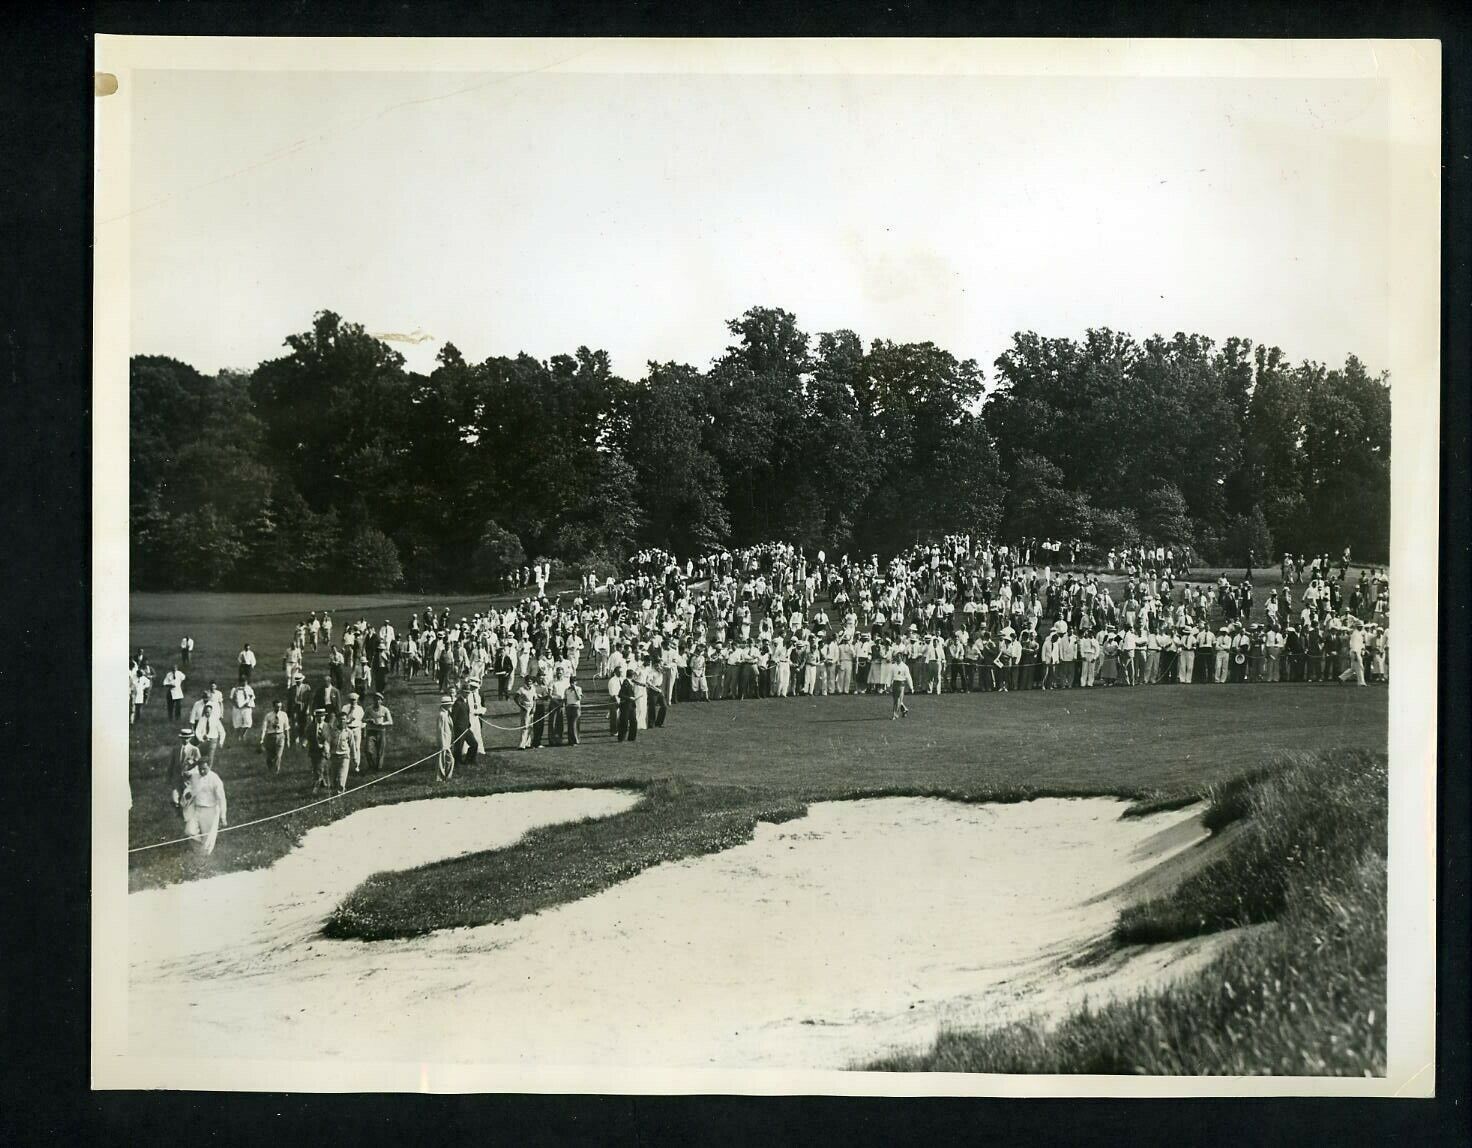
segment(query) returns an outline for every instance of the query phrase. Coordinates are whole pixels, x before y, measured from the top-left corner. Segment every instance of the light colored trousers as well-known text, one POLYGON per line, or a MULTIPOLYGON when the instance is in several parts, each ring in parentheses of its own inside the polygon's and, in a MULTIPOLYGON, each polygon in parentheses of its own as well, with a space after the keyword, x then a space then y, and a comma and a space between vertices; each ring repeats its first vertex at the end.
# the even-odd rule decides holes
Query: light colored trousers
POLYGON ((200 806, 191 802, 184 810, 184 821, 186 834, 194 839, 194 845, 199 852, 208 856, 215 847, 219 825, 219 809, 215 806, 200 806))

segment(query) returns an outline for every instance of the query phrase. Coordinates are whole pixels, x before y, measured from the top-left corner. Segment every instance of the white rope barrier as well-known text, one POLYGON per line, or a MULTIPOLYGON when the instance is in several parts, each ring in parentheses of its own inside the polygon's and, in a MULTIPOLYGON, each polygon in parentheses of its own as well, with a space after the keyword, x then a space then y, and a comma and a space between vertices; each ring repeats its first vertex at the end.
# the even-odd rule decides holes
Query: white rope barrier
MULTIPOLYGON (((301 806, 239 824, 222 827, 217 831, 221 834, 281 819, 353 794, 438 757, 441 751, 437 749, 423 757, 388 773, 382 774, 357 786, 301 806)), ((183 837, 128 849, 129 854, 137 853, 167 846, 194 841, 199 835, 189 835, 183 837)), ((452 744, 458 744, 469 732, 468 727, 452 744)))

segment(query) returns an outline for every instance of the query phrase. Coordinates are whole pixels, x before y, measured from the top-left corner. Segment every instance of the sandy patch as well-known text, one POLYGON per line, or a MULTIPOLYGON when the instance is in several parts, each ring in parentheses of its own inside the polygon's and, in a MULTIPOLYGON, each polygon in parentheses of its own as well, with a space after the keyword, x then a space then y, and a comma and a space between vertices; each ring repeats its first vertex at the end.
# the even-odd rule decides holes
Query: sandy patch
MULTIPOLYGON (((1028 1012, 1058 1017, 1087 997, 1094 1002, 1193 970, 1215 951, 1216 942, 1157 947, 1084 970, 1068 960, 1110 928, 1119 902, 1109 893, 1204 838, 1192 809, 1121 821, 1122 801, 1049 799, 1008 805, 963 805, 925 797, 819 803, 797 822, 759 826, 752 842, 713 856, 662 865, 590 898, 514 922, 396 942, 329 942, 300 927, 332 908, 325 884, 293 879, 291 895, 313 910, 290 913, 291 925, 230 893, 231 944, 203 949, 174 946, 172 961, 146 947, 134 946, 130 1017, 131 1053, 182 1056, 196 1052, 234 1057, 724 1068, 845 1067, 895 1049, 923 1048, 943 1027, 990 1025, 1028 1012)), ((191 904, 214 893, 205 882, 189 888, 191 904)), ((420 803, 427 815, 446 801, 420 803)))
POLYGON ((316 933, 331 910, 362 881, 379 872, 411 867, 512 844, 531 829, 554 823, 610 815, 631 808, 639 798, 632 792, 581 788, 412 801, 367 808, 306 833, 296 849, 266 869, 231 873, 129 895, 130 961, 135 978, 150 967, 161 973, 182 960, 184 969, 199 969, 206 956, 236 968, 258 959, 258 949, 288 947, 316 933))

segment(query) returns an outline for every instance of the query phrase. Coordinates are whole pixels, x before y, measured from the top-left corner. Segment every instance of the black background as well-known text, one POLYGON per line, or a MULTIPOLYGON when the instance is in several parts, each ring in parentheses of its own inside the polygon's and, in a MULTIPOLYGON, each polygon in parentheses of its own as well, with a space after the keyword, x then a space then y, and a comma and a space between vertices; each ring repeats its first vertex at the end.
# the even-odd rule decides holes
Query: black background
POLYGON ((1098 1143, 1468 1143, 1472 1136, 1468 1113, 1468 738, 1468 600, 1469 284, 1472 95, 1467 85, 1467 19, 1454 4, 1409 3, 1388 11, 1303 3, 1175 4, 1166 13, 1135 4, 1004 4, 988 12, 959 3, 821 4, 576 4, 296 3, 114 3, 8 9, 0 21, 0 174, 4 339, 0 343, 0 538, 0 744, 11 781, 0 817, 0 938, 6 958, 0 991, 0 1143, 215 1143, 260 1142, 376 1143, 391 1138, 537 1142, 772 1141, 855 1138, 910 1142, 984 1137, 1010 1143, 1064 1140, 1098 1143), (92 66, 92 34, 321 35, 777 35, 1419 37, 1443 39, 1443 342, 1437 1101, 1290 1100, 1072 1101, 687 1098, 342 1096, 89 1092, 90 475, 92 66))

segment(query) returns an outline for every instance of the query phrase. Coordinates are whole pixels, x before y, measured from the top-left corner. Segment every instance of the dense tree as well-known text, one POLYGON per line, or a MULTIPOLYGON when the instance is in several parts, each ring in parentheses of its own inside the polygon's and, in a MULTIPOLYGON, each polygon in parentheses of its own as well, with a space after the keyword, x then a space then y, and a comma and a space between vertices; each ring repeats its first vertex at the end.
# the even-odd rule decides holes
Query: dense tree
POLYGON ((673 363, 650 363, 644 380, 618 388, 609 430, 612 445, 634 472, 634 499, 644 512, 639 540, 687 553, 716 546, 730 535, 730 524, 725 505, 726 489, 721 467, 705 443, 713 434, 713 416, 705 378, 695 368, 673 363))
POLYGON ((658 544, 682 554, 775 538, 829 551, 886 552, 946 532, 1087 539, 1101 549, 1143 542, 1192 545, 1210 561, 1270 560, 1274 546, 1385 558, 1389 531, 1389 386, 1351 356, 1341 369, 1287 361, 1280 349, 1183 333, 1143 340, 1100 327, 1075 340, 1020 331, 998 361, 990 393, 980 366, 931 343, 865 342, 849 329, 808 335, 789 311, 758 306, 726 324, 731 344, 707 367, 651 362, 639 380, 617 378, 605 353, 584 347, 543 360, 522 353, 469 362, 449 343, 429 375, 411 373, 395 350, 328 310, 285 340, 286 353, 248 372, 206 376, 175 359, 143 355, 132 360, 130 470, 133 581, 137 587, 473 589, 532 559, 607 574, 635 547, 658 544))

